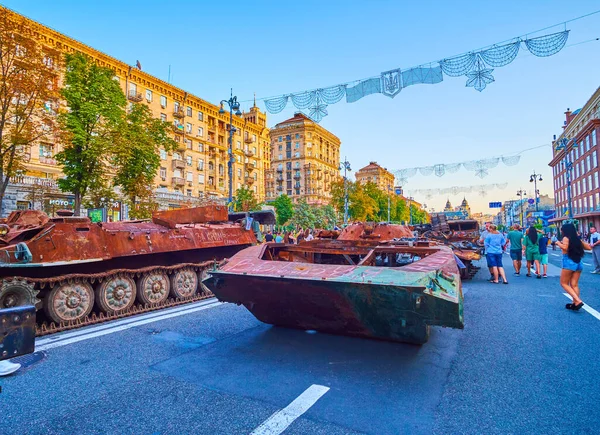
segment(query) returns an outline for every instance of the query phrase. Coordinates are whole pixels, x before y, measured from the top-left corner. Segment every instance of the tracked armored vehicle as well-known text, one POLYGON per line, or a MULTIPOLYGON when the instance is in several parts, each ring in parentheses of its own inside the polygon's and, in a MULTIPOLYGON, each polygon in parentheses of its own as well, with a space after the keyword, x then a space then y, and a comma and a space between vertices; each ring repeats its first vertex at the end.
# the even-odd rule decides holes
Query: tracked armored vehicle
POLYGON ((27 210, 13 212, 0 227, 0 309, 30 304, 43 309, 47 320, 61 324, 81 323, 92 314, 114 315, 127 312, 134 305, 158 307, 168 300, 186 300, 209 291, 201 285, 201 280, 210 265, 256 243, 257 239, 251 225, 229 222, 226 206, 211 205, 202 207, 156 212, 151 220, 93 223, 86 217, 63 217, 51 218, 41 211, 27 210))

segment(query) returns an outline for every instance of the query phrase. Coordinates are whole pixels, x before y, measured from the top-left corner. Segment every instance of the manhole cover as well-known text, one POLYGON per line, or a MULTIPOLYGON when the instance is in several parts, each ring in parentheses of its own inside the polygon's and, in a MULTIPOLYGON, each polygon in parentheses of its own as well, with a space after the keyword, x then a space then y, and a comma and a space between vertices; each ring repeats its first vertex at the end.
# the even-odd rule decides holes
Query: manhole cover
POLYGON ((41 351, 37 352, 30 354, 24 355, 19 357, 13 358, 10 361, 14 363, 20 363, 23 369, 30 367, 39 362, 45 359, 45 354, 41 351))

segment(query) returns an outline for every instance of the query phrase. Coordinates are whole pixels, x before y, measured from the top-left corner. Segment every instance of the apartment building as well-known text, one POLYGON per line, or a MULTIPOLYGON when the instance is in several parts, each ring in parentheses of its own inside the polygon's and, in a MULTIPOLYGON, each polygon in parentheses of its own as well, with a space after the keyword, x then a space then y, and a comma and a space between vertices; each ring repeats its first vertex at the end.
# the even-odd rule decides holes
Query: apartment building
MULTIPOLYGON (((147 104, 155 116, 172 124, 173 135, 179 146, 174 152, 160 151, 161 166, 156 176, 154 188, 160 208, 174 208, 199 203, 201 198, 228 198, 228 178, 227 163, 229 124, 229 113, 219 114, 219 107, 143 71, 138 67, 131 66, 41 24, 13 12, 8 11, 15 20, 25 20, 27 36, 37 39, 44 47, 57 53, 84 53, 100 65, 111 69, 130 103, 147 104)), ((242 186, 249 186, 260 200, 265 200, 265 187, 264 172, 269 169, 271 156, 266 114, 260 111, 256 104, 240 117, 234 115, 232 123, 235 130, 233 138, 233 152, 235 159, 233 170, 233 192, 242 186)), ((3 210, 5 214, 16 208, 28 208, 33 206, 32 192, 39 188, 47 190, 45 209, 48 205, 48 198, 54 198, 58 208, 70 208, 73 204, 73 196, 58 190, 56 180, 63 175, 53 156, 62 148, 58 141, 35 144, 29 151, 23 175, 12 178, 3 210)), ((115 208, 120 210, 113 216, 121 218, 121 204, 115 204, 115 208)))
POLYGON ((394 184, 395 178, 393 174, 373 161, 366 166, 356 171, 355 175, 356 181, 365 184, 369 182, 376 184, 378 188, 386 192, 394 192, 394 184))
POLYGON ((600 211, 599 156, 598 135, 600 135, 600 88, 598 88, 582 108, 571 112, 568 108, 565 114, 566 118, 563 127, 563 132, 553 140, 553 158, 548 165, 553 168, 554 197, 557 218, 550 220, 559 223, 571 217, 578 219, 581 231, 588 232, 590 226, 594 224, 597 228, 600 224, 600 211), (569 216, 569 199, 567 173, 570 167, 572 216, 569 216), (567 148, 561 146, 563 139, 567 139, 567 148))
POLYGON ((271 156, 271 169, 266 172, 266 197, 267 201, 275 200, 280 194, 287 194, 295 202, 304 197, 309 204, 329 204, 331 197, 331 183, 339 179, 340 151, 340 139, 302 113, 298 112, 291 118, 279 123, 270 130, 271 156))

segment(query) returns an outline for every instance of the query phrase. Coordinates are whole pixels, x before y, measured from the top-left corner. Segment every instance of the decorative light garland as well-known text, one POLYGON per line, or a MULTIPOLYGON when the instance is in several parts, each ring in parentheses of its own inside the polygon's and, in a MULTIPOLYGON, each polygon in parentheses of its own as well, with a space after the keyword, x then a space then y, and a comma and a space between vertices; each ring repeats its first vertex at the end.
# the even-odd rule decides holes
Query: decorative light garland
POLYGON ((466 87, 472 87, 478 91, 483 91, 489 83, 494 82, 493 69, 504 66, 514 61, 523 45, 532 54, 538 57, 546 57, 558 53, 566 44, 569 34, 568 30, 532 38, 513 37, 509 42, 497 44, 481 49, 404 70, 399 68, 383 72, 378 76, 354 81, 333 86, 272 97, 264 100, 267 111, 273 114, 280 112, 287 106, 289 99, 298 110, 309 109, 309 116, 318 124, 327 114, 327 106, 339 102, 345 95, 347 103, 353 103, 368 95, 378 93, 394 98, 402 89, 415 84, 434 84, 442 82, 444 74, 450 77, 466 76, 466 87))

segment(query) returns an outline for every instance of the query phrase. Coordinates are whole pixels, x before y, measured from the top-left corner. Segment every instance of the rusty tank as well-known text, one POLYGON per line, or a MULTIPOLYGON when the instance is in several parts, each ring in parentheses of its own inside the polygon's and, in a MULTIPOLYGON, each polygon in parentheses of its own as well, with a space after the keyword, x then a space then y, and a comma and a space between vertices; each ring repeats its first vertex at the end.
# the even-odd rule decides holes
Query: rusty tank
POLYGON ((227 208, 218 204, 200 207, 156 212, 150 220, 92 223, 88 217, 61 217, 51 218, 41 211, 28 210, 12 212, 0 227, 0 309, 24 305, 35 305, 38 309, 42 308, 47 320, 59 324, 83 323, 91 315, 113 315, 127 312, 133 306, 159 306, 169 300, 187 300, 209 292, 200 284, 209 266, 257 242, 255 234, 256 225, 228 222, 227 208))
POLYGON ((413 234, 409 227, 403 225, 382 223, 354 223, 344 228, 337 239, 340 240, 371 241, 382 242, 408 238, 412 238, 413 234))

